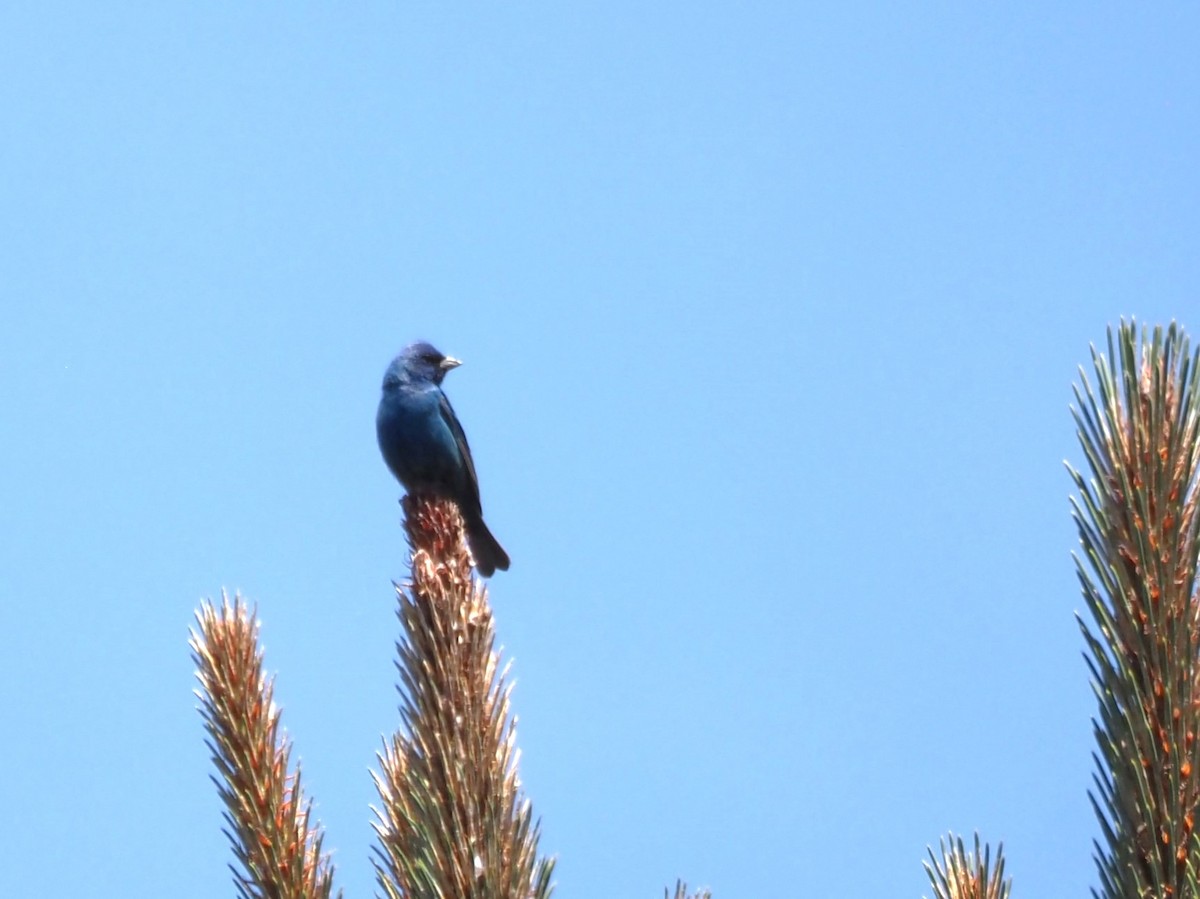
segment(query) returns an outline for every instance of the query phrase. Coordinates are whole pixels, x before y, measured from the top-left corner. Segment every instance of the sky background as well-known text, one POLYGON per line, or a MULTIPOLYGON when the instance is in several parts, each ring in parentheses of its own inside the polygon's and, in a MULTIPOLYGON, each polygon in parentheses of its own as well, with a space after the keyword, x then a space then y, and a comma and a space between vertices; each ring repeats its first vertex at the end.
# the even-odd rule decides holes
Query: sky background
POLYGON ((514 560, 490 585, 500 642, 514 665, 522 772, 563 897, 656 897, 677 877, 734 896, 929 896, 924 849, 949 830, 1002 843, 1021 899, 1089 895, 1096 826, 1089 805, 1093 702, 1082 657, 1065 457, 1081 463, 1068 410, 1077 368, 1122 315, 1200 329, 1196 239, 1200 201, 1200 8, 1184 4, 603 3, 6 4, 0 12, 0 522, 1 857, 11 895, 208 897, 234 894, 186 640, 196 604, 229 588, 258 603, 268 667, 348 899, 373 895, 370 767, 396 717, 393 580, 406 574, 396 484, 378 456, 373 421, 383 369, 403 344, 422 336, 466 362, 445 385, 472 442, 488 521, 514 560))

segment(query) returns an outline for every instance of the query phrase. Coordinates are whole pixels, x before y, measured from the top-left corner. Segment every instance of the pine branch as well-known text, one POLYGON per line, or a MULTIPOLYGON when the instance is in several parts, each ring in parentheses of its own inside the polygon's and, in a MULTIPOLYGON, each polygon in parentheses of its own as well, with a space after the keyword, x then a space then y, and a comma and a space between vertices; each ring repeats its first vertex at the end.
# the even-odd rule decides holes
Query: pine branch
POLYGON ((377 883, 389 899, 543 899, 550 896, 553 860, 537 858, 539 827, 520 791, 514 721, 509 706, 510 687, 494 646, 494 624, 485 589, 471 577, 471 562, 462 540, 462 521, 453 502, 425 497, 406 497, 403 503, 411 555, 412 580, 407 589, 396 587, 403 637, 397 645, 403 731, 393 736, 379 756, 381 773, 373 776, 382 801, 374 826, 379 839, 376 864, 377 883))
POLYGON ((1088 478, 1068 466, 1080 497, 1071 500, 1083 557, 1076 556, 1077 571, 1092 624, 1079 620, 1100 713, 1093 726, 1098 746, 1092 800, 1106 843, 1094 847, 1103 898, 1195 896, 1200 847, 1193 824, 1200 795, 1200 756, 1195 734, 1200 730, 1200 621, 1196 574, 1200 548, 1197 471, 1200 456, 1200 354, 1189 357, 1188 340, 1176 325, 1138 334, 1135 323, 1123 323, 1116 335, 1109 331, 1107 356, 1093 349, 1095 389, 1082 371, 1073 412, 1088 469, 1088 478))
POLYGON ((687 884, 681 880, 677 880, 673 897, 669 890, 664 890, 664 899, 711 899, 712 893, 707 889, 699 891, 693 894, 689 894, 687 884))
POLYGON ((973 852, 966 852, 962 839, 950 834, 947 839, 939 841, 941 859, 934 856, 932 849, 928 850, 930 858, 924 865, 934 890, 935 899, 1008 899, 1011 889, 1011 879, 1004 881, 1003 845, 998 846, 994 868, 991 863, 990 848, 986 845, 981 849, 979 835, 975 835, 973 852))
POLYGON ((192 631, 190 641, 200 687, 197 692, 209 737, 207 742, 220 777, 212 777, 225 804, 226 832, 241 868, 231 865, 239 895, 245 899, 327 899, 331 896, 333 871, 328 855, 321 852, 322 834, 319 825, 311 824, 311 801, 304 800, 299 767, 289 771, 290 742, 280 732, 280 713, 273 702, 273 681, 264 675, 262 653, 258 646, 258 621, 238 596, 231 603, 224 593, 220 610, 206 600, 197 613, 198 631, 192 631))

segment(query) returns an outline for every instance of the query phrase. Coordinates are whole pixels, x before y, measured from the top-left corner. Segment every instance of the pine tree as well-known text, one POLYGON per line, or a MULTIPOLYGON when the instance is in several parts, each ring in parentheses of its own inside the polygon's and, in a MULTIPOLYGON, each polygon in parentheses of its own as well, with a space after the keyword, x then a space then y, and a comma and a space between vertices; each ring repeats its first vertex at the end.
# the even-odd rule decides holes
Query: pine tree
MULTIPOLYGON (((1200 450, 1200 353, 1191 355, 1185 333, 1175 325, 1150 331, 1125 322, 1108 334, 1107 354, 1092 350, 1095 386, 1082 369, 1073 411, 1087 472, 1067 466, 1079 495, 1071 503, 1082 549, 1075 562, 1090 621, 1079 619, 1100 714, 1093 722, 1097 746, 1092 802, 1104 838, 1094 846, 1100 884, 1096 899, 1196 899, 1200 851, 1194 824, 1200 790, 1196 735, 1200 730, 1200 600, 1196 578, 1200 547, 1197 471, 1200 450)), ((987 850, 967 854, 954 836, 927 868, 937 899, 1008 896, 1000 852, 990 872, 987 850)))
MULTIPOLYGON (((1088 615, 1079 619, 1097 702, 1094 806, 1103 834, 1094 851, 1101 884, 1096 899, 1199 899, 1200 843, 1194 825, 1200 791, 1200 663, 1198 468, 1200 464, 1200 359, 1177 326, 1140 330, 1132 321, 1109 333, 1106 354, 1092 349, 1095 385, 1082 370, 1073 410, 1087 471, 1068 468, 1078 493, 1071 503, 1082 549, 1075 561, 1088 615)), ((551 895, 554 861, 538 854, 539 827, 518 782, 515 726, 506 671, 494 646, 495 627, 486 591, 472 575, 458 510, 447 501, 418 496, 404 500, 412 576, 398 591, 401 726, 379 754, 376 871, 380 891, 390 899, 542 899, 551 895)), ((191 641, 200 687, 198 691, 235 858, 234 883, 244 899, 329 899, 333 890, 333 871, 275 707, 272 680, 265 675, 255 613, 238 596, 202 605, 191 641)), ((976 835, 971 852, 952 833, 925 865, 936 899, 1009 899, 1001 846, 995 854, 976 835)), ((674 899, 687 899, 687 887, 677 882, 674 899)))
MULTIPOLYGON (((412 578, 396 590, 401 636, 397 643, 401 724, 379 755, 380 771, 373 776, 382 801, 376 811, 376 878, 382 895, 394 899, 546 899, 551 895, 554 861, 538 854, 539 827, 518 783, 516 737, 506 670, 494 645, 494 623, 485 588, 473 577, 457 508, 449 501, 420 496, 403 500, 412 578)), ((302 792, 299 766, 290 766, 291 745, 280 729, 280 713, 272 701, 273 683, 264 673, 256 616, 239 597, 223 597, 220 608, 204 603, 191 642, 200 687, 198 691, 235 858, 234 881, 243 899, 329 899, 333 888, 333 867, 321 849, 322 833, 302 792)), ((675 899, 688 899, 685 885, 678 883, 675 899)))

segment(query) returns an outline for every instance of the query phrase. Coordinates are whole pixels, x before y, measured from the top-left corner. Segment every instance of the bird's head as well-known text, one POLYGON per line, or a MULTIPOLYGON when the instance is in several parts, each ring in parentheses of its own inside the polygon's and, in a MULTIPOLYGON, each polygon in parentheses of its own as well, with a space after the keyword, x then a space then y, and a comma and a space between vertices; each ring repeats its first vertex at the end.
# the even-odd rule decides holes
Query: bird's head
POLYGON ((385 374, 384 388, 406 382, 418 384, 429 383, 440 385, 446 373, 461 364, 460 360, 447 356, 439 351, 427 342, 421 341, 409 345, 393 361, 385 374))

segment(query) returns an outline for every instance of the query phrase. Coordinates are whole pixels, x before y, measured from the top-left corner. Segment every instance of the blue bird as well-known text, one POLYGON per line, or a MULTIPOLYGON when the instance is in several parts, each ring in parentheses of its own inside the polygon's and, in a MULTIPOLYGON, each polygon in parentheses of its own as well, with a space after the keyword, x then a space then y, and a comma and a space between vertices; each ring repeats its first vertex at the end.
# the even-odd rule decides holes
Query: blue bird
POLYGON ((457 504, 464 521, 467 542, 478 573, 489 578, 496 569, 508 570, 510 559, 484 522, 476 473, 465 434, 448 400, 440 386, 447 372, 461 364, 459 360, 446 356, 426 342, 416 342, 404 349, 390 364, 384 376, 376 423, 378 441, 385 463, 410 495, 423 492, 452 500, 457 504))

